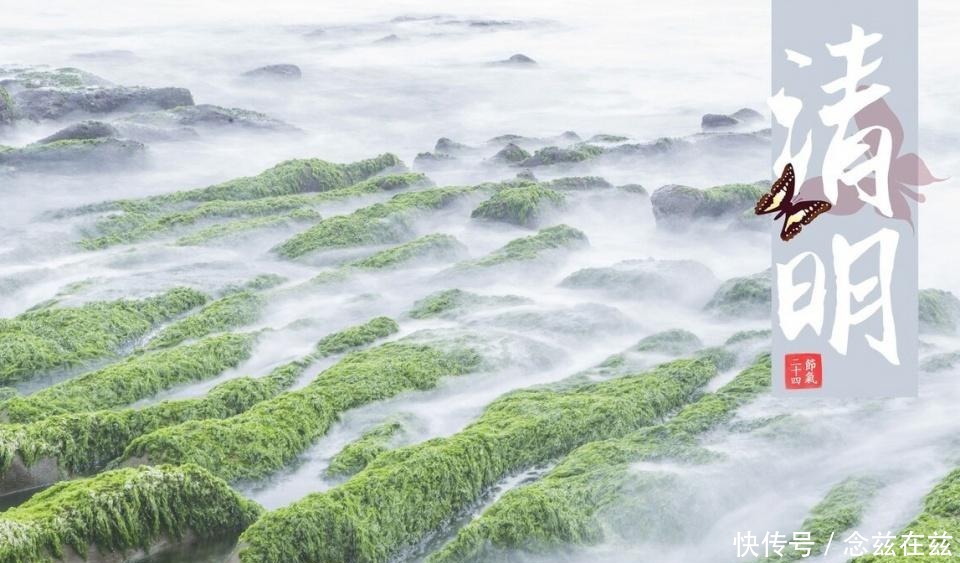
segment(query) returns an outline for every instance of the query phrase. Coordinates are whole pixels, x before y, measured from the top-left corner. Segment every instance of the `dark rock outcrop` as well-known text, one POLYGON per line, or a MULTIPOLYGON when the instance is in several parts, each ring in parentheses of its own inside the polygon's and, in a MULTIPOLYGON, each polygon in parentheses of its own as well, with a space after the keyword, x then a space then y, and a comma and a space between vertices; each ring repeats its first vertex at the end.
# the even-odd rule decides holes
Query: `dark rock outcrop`
POLYGON ((243 76, 247 78, 273 80, 288 80, 293 81, 302 79, 302 71, 297 65, 291 64, 274 64, 257 68, 243 73, 243 76))
POLYGON ((18 91, 13 97, 18 111, 23 117, 35 120, 58 119, 74 114, 104 114, 125 111, 133 111, 149 109, 168 109, 180 106, 192 106, 194 102, 190 91, 184 88, 167 87, 161 88, 135 87, 91 87, 64 89, 46 86, 18 91))
POLYGON ((47 144, 58 141, 71 140, 81 140, 111 137, 119 137, 120 133, 116 128, 107 123, 99 121, 83 121, 64 128, 49 136, 37 141, 38 144, 47 144))

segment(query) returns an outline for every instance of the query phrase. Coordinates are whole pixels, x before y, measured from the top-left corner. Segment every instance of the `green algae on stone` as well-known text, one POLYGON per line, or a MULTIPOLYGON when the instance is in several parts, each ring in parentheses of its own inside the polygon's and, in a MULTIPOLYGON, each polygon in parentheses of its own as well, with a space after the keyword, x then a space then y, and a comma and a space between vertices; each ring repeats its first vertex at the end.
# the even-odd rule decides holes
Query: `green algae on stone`
POLYGON ((767 270, 750 276, 733 278, 724 282, 705 307, 706 311, 723 318, 765 318, 771 314, 771 272, 767 270))
POLYGON ((360 471, 381 454, 389 450, 398 437, 402 435, 405 430, 405 425, 402 420, 392 419, 377 425, 363 432, 359 438, 349 443, 332 458, 325 472, 328 476, 341 478, 350 476, 360 471))
POLYGON ((937 372, 951 370, 960 363, 960 352, 947 352, 929 356, 921 360, 920 365, 921 370, 925 372, 937 372))
POLYGON ((177 192, 151 197, 148 201, 162 203, 192 201, 197 202, 220 200, 247 200, 273 196, 329 191, 338 188, 344 188, 367 179, 390 168, 402 166, 402 162, 394 155, 387 153, 377 157, 348 164, 337 164, 317 159, 306 159, 285 161, 255 176, 238 178, 205 188, 177 192))
POLYGON ((584 176, 582 177, 564 177, 555 179, 545 183, 546 187, 554 190, 567 191, 581 191, 612 188, 613 186, 608 181, 601 177, 593 176, 584 176))
POLYGON ((365 323, 347 328, 327 336, 318 342, 315 352, 319 357, 325 357, 341 353, 370 344, 378 340, 385 338, 398 332, 400 328, 395 321, 387 317, 377 317, 365 323))
POLYGON ((388 269, 413 262, 424 261, 452 260, 466 253, 466 247, 453 236, 442 234, 431 234, 416 239, 384 250, 367 257, 351 263, 349 267, 372 270, 388 269))
POLYGON ((256 334, 225 334, 206 338, 192 344, 137 354, 111 365, 67 380, 25 397, 12 398, 3 405, 3 413, 10 422, 30 422, 53 415, 91 411, 124 406, 179 384, 211 378, 249 358, 256 341, 256 334))
POLYGON ((460 530, 454 539, 428 559, 432 563, 482 561, 492 551, 521 549, 539 552, 551 551, 568 544, 594 544, 603 540, 604 531, 600 516, 603 510, 620 500, 631 479, 630 465, 638 461, 670 458, 697 462, 710 461, 697 443, 697 436, 730 419, 739 407, 770 388, 770 356, 764 356, 714 393, 709 393, 682 408, 676 416, 664 423, 639 429, 619 436, 589 442, 574 450, 538 481, 509 491, 482 514, 460 530))
POLYGON ((674 329, 656 333, 642 339, 633 349, 640 352, 654 352, 678 356, 684 354, 690 353, 701 348, 703 345, 702 341, 694 334, 686 330, 680 329, 674 329))
POLYGON ((467 188, 436 188, 425 190, 401 193, 386 201, 359 209, 348 215, 335 216, 322 220, 318 224, 278 245, 274 250, 284 258, 297 258, 314 251, 322 249, 400 242, 411 235, 410 214, 440 209, 450 205, 474 190, 467 188))
POLYGON ((21 505, 0 514, 0 560, 11 563, 30 563, 65 559, 71 552, 85 559, 90 549, 103 553, 147 550, 153 543, 163 540, 178 540, 190 534, 201 540, 237 534, 255 521, 263 510, 259 505, 242 497, 221 480, 199 467, 185 465, 178 467, 170 466, 127 468, 106 472, 90 478, 58 484, 35 495, 21 505))
POLYGON ((239 236, 255 231, 283 228, 307 222, 316 222, 322 218, 320 214, 311 209, 297 209, 288 213, 277 216, 269 216, 235 220, 209 226, 188 235, 178 238, 175 243, 180 246, 192 246, 201 245, 219 239, 233 239, 239 236))
POLYGON ((457 268, 485 268, 510 263, 534 260, 550 251, 568 249, 579 249, 589 244, 587 237, 582 231, 565 225, 558 225, 540 230, 537 234, 512 240, 504 246, 481 258, 460 264, 457 268))
POLYGON ((819 556, 823 552, 831 538, 835 541, 842 541, 844 532, 854 529, 861 521, 869 502, 873 500, 880 487, 880 482, 871 477, 851 477, 842 481, 830 489, 822 501, 812 508, 810 513, 797 530, 809 533, 812 544, 808 553, 788 544, 779 555, 773 555, 761 560, 768 563, 779 561, 791 562, 819 556))
POLYGON ((448 318, 468 309, 491 306, 510 306, 530 303, 530 300, 522 297, 510 295, 482 295, 454 288, 435 292, 415 302, 408 314, 411 318, 417 319, 434 318, 432 317, 448 318))
POLYGON ((700 262, 689 260, 661 260, 651 259, 626 260, 607 267, 593 267, 580 269, 563 279, 560 283, 561 287, 579 290, 590 290, 621 299, 701 299, 704 286, 709 287, 716 279, 712 271, 700 262))
POLYGON ((525 187, 509 188, 495 192, 490 198, 479 205, 471 214, 471 218, 507 223, 531 228, 536 227, 547 213, 564 207, 566 199, 564 195, 554 190, 537 185, 525 187))
MULTIPOLYGON (((955 537, 960 525, 960 468, 955 468, 925 496, 920 513, 902 528, 901 535, 908 533, 924 536, 920 540, 923 552, 928 554, 929 540, 930 536, 937 535, 941 536, 948 535, 955 537)), ((921 557, 905 555, 902 550, 894 555, 866 555, 853 559, 850 563, 880 563, 884 562, 903 563, 912 562, 957 561, 955 544, 951 546, 951 540, 946 540, 948 551, 952 551, 953 556, 927 556, 921 557)))
POLYGON ((919 292, 919 318, 921 332, 940 334, 955 334, 960 323, 960 300, 950 291, 935 289, 924 289, 919 292))
POLYGON ((540 166, 545 166, 557 164, 578 163, 597 157, 603 153, 604 149, 598 146, 586 144, 580 144, 571 148, 562 148, 554 146, 545 147, 536 151, 532 156, 518 163, 521 166, 527 167, 540 166))
POLYGON ((20 381, 55 369, 70 368, 91 360, 112 355, 122 346, 139 338, 158 325, 205 303, 208 297, 197 291, 186 288, 175 288, 157 296, 136 300, 122 299, 114 301, 93 302, 77 307, 50 307, 22 314, 11 319, 0 319, 0 384, 20 381))
POLYGON ((3 477, 16 457, 27 467, 45 458, 55 459, 59 471, 63 477, 69 478, 99 470, 122 454, 127 445, 136 437, 166 426, 197 419, 226 418, 243 412, 260 402, 276 395, 293 384, 310 363, 310 359, 301 359, 279 366, 262 378, 242 377, 229 380, 214 387, 204 397, 165 401, 142 408, 130 408, 55 415, 29 423, 0 425, 0 493, 3 489, 3 477))
POLYGON ((758 199, 769 189, 767 184, 733 184, 718 186, 703 190, 687 186, 673 185, 664 186, 654 191, 651 197, 654 215, 658 227, 665 227, 673 229, 686 229, 703 220, 736 219, 746 210, 752 208, 758 199))
POLYGON ((395 396, 403 391, 424 390, 435 387, 442 377, 461 375, 480 368, 481 357, 470 348, 459 346, 441 347, 397 341, 349 354, 319 375, 303 389, 284 393, 237 416, 222 420, 194 421, 162 429, 134 440, 123 456, 132 463, 196 463, 231 481, 263 477, 283 467, 326 432, 345 410, 395 396))
POLYGON ((192 244, 204 241, 211 237, 233 234, 249 228, 257 228, 276 220, 277 215, 287 214, 288 220, 308 220, 313 212, 312 207, 328 202, 415 187, 432 185, 424 175, 417 173, 405 173, 377 176, 342 187, 334 187, 322 191, 276 195, 253 198, 203 201, 189 209, 169 209, 178 202, 161 199, 169 196, 157 196, 140 200, 126 200, 101 205, 120 209, 124 213, 111 215, 96 224, 98 236, 86 238, 80 243, 83 248, 92 250, 117 244, 133 242, 192 225, 202 220, 229 217, 246 217, 250 220, 230 226, 210 226, 204 234, 197 233, 185 236, 186 243, 192 244))
POLYGON ((265 301, 263 296, 248 290, 230 294, 209 303, 197 312, 166 327, 145 346, 146 351, 174 346, 188 340, 192 340, 218 332, 240 327, 254 322, 260 315, 265 301))
POLYGON ((696 392, 717 373, 716 367, 706 360, 679 360, 658 367, 646 373, 556 390, 542 387, 518 390, 507 394, 488 405, 479 418, 457 434, 385 452, 345 483, 326 492, 312 494, 293 504, 265 515, 242 535, 240 557, 243 562, 331 561, 386 562, 472 505, 503 477, 561 456, 587 442, 624 435, 651 424, 693 398, 696 392))

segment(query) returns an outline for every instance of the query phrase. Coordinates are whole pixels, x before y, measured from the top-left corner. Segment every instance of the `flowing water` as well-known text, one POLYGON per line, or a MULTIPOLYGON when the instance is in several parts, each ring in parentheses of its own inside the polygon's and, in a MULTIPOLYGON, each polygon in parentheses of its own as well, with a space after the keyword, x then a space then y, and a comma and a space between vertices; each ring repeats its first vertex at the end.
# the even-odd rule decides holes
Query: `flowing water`
MULTIPOLYGON (((568 205, 549 220, 583 230, 591 245, 536 266, 456 276, 448 263, 353 275, 347 284, 294 289, 318 273, 383 247, 315 253, 302 260, 283 260, 268 250, 304 227, 254 232, 239 243, 176 247, 169 235, 92 252, 78 249, 76 242, 94 228, 94 216, 54 217, 57 210, 115 199, 132 198, 203 186, 257 173, 292 157, 350 162, 392 151, 408 165, 442 136, 481 149, 445 167, 424 170, 438 187, 513 179, 518 169, 483 162, 499 149, 483 145, 487 139, 509 133, 548 139, 572 130, 585 139, 600 133, 622 135, 634 143, 698 133, 702 113, 730 113, 744 106, 764 110, 769 88, 769 4, 761 1, 639 3, 624 1, 552 3, 404 1, 386 4, 367 0, 333 5, 290 1, 269 8, 257 3, 102 3, 60 1, 0 8, 0 65, 77 66, 117 83, 189 87, 196 102, 258 110, 303 130, 299 133, 205 132, 195 139, 150 143, 145 164, 129 169, 82 173, 24 172, 0 176, 0 315, 10 318, 56 296, 64 306, 93 300, 145 296, 179 284, 213 293, 264 272, 288 278, 257 321, 241 330, 268 329, 250 359, 216 378, 172 389, 134 405, 201 396, 216 384, 238 375, 259 374, 304 355, 321 336, 379 315, 402 318, 415 301, 437 290, 456 287, 490 295, 518 295, 529 301, 443 320, 401 320, 399 338, 422 331, 473 338, 489 361, 481 373, 445 379, 433 390, 409 393, 350 411, 291 465, 267 479, 236 487, 271 510, 339 484, 324 474, 331 457, 371 426, 400 413, 416 420, 403 443, 452 435, 474 420, 491 401, 511 390, 559 380, 598 364, 648 335, 671 328, 687 328, 708 345, 718 345, 737 330, 767 327, 764 319, 718 320, 701 309, 722 280, 761 272, 769 266, 768 233, 709 226, 678 233, 657 229, 648 199, 616 190, 569 194, 568 205), (682 298, 614 297, 557 286, 572 271, 643 258, 696 260, 711 270, 712 277, 682 280, 682 298), (304 74, 299 82, 266 83, 240 80, 241 72, 271 63, 296 63, 304 74), (487 64, 523 52, 539 63, 532 69, 487 64)), ((736 424, 708 435, 705 444, 726 460, 704 466, 638 464, 632 471, 673 475, 677 486, 664 494, 658 526, 640 530, 628 525, 651 516, 630 503, 609 509, 605 544, 569 550, 563 561, 720 561, 733 559, 732 537, 738 531, 793 531, 832 485, 853 474, 879 474, 885 484, 858 528, 865 534, 898 529, 917 512, 922 496, 959 461, 956 372, 923 375, 920 398, 881 401, 795 403, 764 397, 738 412, 736 424), (781 414, 776 424, 748 424, 781 414)), ((960 8, 948 0, 921 2, 921 90, 922 154, 938 177, 960 177, 958 101, 952 88, 960 74, 948 55, 960 8)), ((770 178, 769 149, 753 147, 741 151, 658 159, 623 158, 533 170, 540 181, 566 176, 600 175, 614 185, 641 184, 650 192, 665 183, 704 187, 770 178)), ((958 203, 954 179, 929 187, 921 219, 921 285, 960 292, 960 275, 951 251, 960 229, 951 212, 958 203)), ((477 258, 532 230, 469 220, 481 196, 417 219, 416 232, 453 234, 477 258)), ((24 123, 0 133, 0 144, 20 146, 52 133, 65 123, 24 123)), ((343 214, 389 197, 382 194, 319 205, 322 217, 343 214)), ((223 561, 229 544, 156 558, 160 561, 223 561)), ((295 385, 300 388, 339 357, 317 361, 295 385)), ((953 337, 931 338, 929 352, 960 349, 953 337)), ((506 490, 535 479, 543 467, 500 483, 506 490)), ((455 532, 455 524, 427 545, 436 547, 455 532)), ((826 560, 846 560, 838 549, 826 560)))

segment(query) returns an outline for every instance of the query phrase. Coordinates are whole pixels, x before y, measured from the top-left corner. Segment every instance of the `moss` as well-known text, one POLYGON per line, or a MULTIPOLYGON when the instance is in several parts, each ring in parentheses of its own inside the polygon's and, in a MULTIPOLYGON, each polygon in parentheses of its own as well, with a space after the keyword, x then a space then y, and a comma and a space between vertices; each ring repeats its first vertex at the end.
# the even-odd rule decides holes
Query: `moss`
POLYGON ((241 537, 243 562, 334 561, 380 562, 390 560, 404 548, 414 544, 480 499, 484 492, 506 476, 557 457, 585 443, 604 438, 621 436, 653 422, 687 401, 717 372, 711 363, 699 360, 681 360, 661 366, 649 372, 598 383, 578 385, 559 390, 541 387, 511 392, 491 403, 477 420, 456 434, 383 453, 347 482, 326 492, 310 495, 287 507, 265 515, 241 537))
POLYGON ((530 153, 521 147, 513 143, 508 143, 492 157, 492 160, 499 162, 510 163, 516 163, 524 161, 531 157, 530 153))
POLYGON ((277 219, 276 215, 286 214, 289 220, 308 220, 312 212, 311 206, 333 201, 386 191, 394 191, 402 188, 429 185, 429 181, 423 174, 408 173, 378 176, 343 187, 333 187, 324 191, 267 196, 251 199, 233 199, 204 201, 192 208, 170 210, 177 202, 175 196, 158 196, 141 200, 128 200, 102 204, 99 210, 104 206, 122 210, 123 214, 114 214, 97 223, 96 230, 98 235, 81 240, 81 247, 91 250, 145 239, 176 229, 192 225, 202 220, 223 217, 246 217, 262 219, 260 223, 255 221, 241 222, 234 226, 212 226, 202 235, 198 233, 186 236, 186 243, 204 242, 210 236, 230 234, 250 228, 258 228, 277 219))
POLYGON ((512 240, 503 247, 477 260, 461 263, 461 268, 478 268, 489 267, 514 262, 535 260, 551 250, 574 249, 581 248, 589 244, 585 234, 581 231, 565 225, 558 225, 540 230, 537 234, 512 240))
POLYGON ((771 314, 771 274, 769 270, 746 277, 733 278, 723 283, 705 307, 705 310, 720 317, 729 318, 740 318, 745 317, 766 318, 771 314))
POLYGON ((107 463, 117 458, 134 438, 161 428, 190 420, 224 418, 238 414, 288 388, 310 363, 309 359, 301 359, 278 367, 262 378, 241 377, 229 380, 215 387, 205 396, 200 398, 166 401, 139 409, 134 408, 55 415, 27 424, 9 424, 0 426, 0 484, 6 471, 17 456, 28 467, 45 458, 54 458, 62 475, 68 478, 102 469, 107 463))
POLYGON ((123 406, 179 384, 210 378, 249 358, 256 340, 255 334, 227 334, 208 338, 192 344, 134 355, 122 361, 59 383, 26 397, 19 397, 8 400, 4 406, 5 414, 11 422, 29 422, 57 414, 75 413, 123 406))
POLYGON ((654 214, 658 226, 687 228, 695 221, 702 219, 736 219, 745 211, 752 208, 760 197, 768 190, 768 186, 763 184, 728 184, 703 190, 687 186, 673 185, 664 186, 655 190, 651 197, 654 214))
POLYGON ((712 271, 701 263, 690 260, 666 260, 647 259, 623 261, 608 267, 594 267, 578 270, 561 281, 560 286, 571 289, 596 291, 620 299, 644 299, 649 298, 674 300, 679 299, 688 299, 698 293, 700 286, 710 283, 714 278, 712 271))
POLYGON ((323 338, 316 347, 316 354, 323 357, 341 353, 370 344, 380 339, 385 338, 398 332, 400 328, 395 321, 386 317, 377 317, 363 324, 347 328, 323 338))
POLYGON ((223 420, 196 421, 162 429, 137 439, 126 450, 124 458, 155 463, 196 463, 231 481, 263 477, 283 467, 326 432, 345 410, 394 396, 404 391, 433 388, 443 376, 464 374, 479 368, 481 358, 470 348, 454 347, 448 349, 399 341, 384 344, 369 350, 351 353, 319 375, 306 388, 282 394, 237 416, 223 420))
POLYGON ((680 355, 692 352, 702 347, 703 345, 700 339, 694 334, 688 331, 681 329, 674 329, 656 333, 644 338, 634 347, 634 351, 645 352, 654 352, 672 355, 680 355))
POLYGON ((46 87, 65 89, 73 89, 88 86, 100 86, 108 84, 107 81, 91 73, 72 67, 62 67, 53 69, 34 68, 15 73, 14 79, 22 88, 31 89, 46 87))
POLYGON ((23 380, 52 370, 73 367, 93 359, 105 357, 115 353, 123 346, 144 335, 159 324, 206 302, 206 296, 192 289, 175 288, 157 296, 139 300, 122 300, 89 303, 79 307, 69 308, 52 307, 22 314, 12 319, 0 319, 0 384, 23 380))
POLYGON ((950 352, 946 353, 936 354, 923 359, 920 365, 922 371, 929 372, 935 372, 951 370, 960 362, 960 352, 950 352))
POLYGON ((551 189, 565 191, 580 191, 612 188, 613 186, 602 177, 592 176, 587 176, 583 177, 565 177, 556 179, 546 183, 546 186, 551 189))
POLYGON ((374 175, 390 168, 402 166, 402 162, 394 155, 387 153, 374 158, 347 164, 336 164, 318 159, 291 160, 283 162, 255 176, 238 178, 219 184, 200 189, 176 192, 153 197, 148 201, 166 203, 170 202, 228 200, 247 200, 275 196, 314 192, 321 192, 347 187, 367 179, 374 175))
POLYGON ((74 139, 60 140, 42 144, 36 143, 0 153, 0 163, 20 167, 39 167, 64 164, 104 166, 123 162, 143 154, 146 147, 140 142, 127 139, 105 138, 94 138, 92 139, 74 139))
MULTIPOLYGON (((955 537, 960 525, 960 467, 952 471, 925 496, 921 512, 902 529, 901 534, 910 533, 926 536, 947 534, 955 537)), ((865 563, 923 561, 955 561, 958 555, 950 557, 937 556, 919 557, 905 556, 899 549, 897 554, 881 556, 867 555, 853 559, 851 563, 865 563)), ((949 540, 945 542, 952 552, 956 555, 955 545, 949 540)), ((929 544, 929 539, 920 539, 921 544, 926 548, 929 544)))
POLYGON ((84 558, 94 545, 100 552, 120 552, 146 548, 165 537, 178 539, 190 532, 202 540, 238 533, 256 520, 262 511, 258 505, 243 498, 225 483, 198 467, 189 465, 180 467, 165 466, 115 470, 87 479, 59 484, 35 495, 22 505, 4 512, 0 518, 0 561, 22 563, 63 559, 69 548, 84 558))
POLYGON ((531 302, 527 299, 522 297, 509 295, 499 296, 489 296, 477 294, 458 289, 448 289, 435 292, 422 299, 415 302, 413 307, 408 314, 411 318, 418 319, 437 317, 451 317, 466 309, 476 308, 486 306, 507 306, 525 304, 531 302))
POLYGON ((296 258, 320 249, 400 242, 411 235, 410 214, 419 211, 436 210, 447 206, 473 190, 462 188, 438 188, 399 194, 387 201, 359 209, 348 215, 331 217, 278 245, 274 250, 280 255, 287 258, 296 258))
POLYGON ((586 141, 589 143, 606 143, 611 144, 618 143, 622 143, 628 141, 628 137, 618 135, 604 134, 597 134, 586 141))
POLYGON ((212 225, 191 234, 178 238, 175 244, 182 246, 192 246, 201 245, 217 239, 232 239, 249 232, 270 229, 283 228, 307 222, 316 222, 322 218, 320 214, 310 209, 298 209, 286 214, 278 216, 269 216, 235 220, 220 224, 212 225))
MULTIPOLYGON (((868 503, 875 497, 881 485, 876 479, 866 477, 851 477, 841 482, 830 489, 822 501, 812 508, 810 514, 797 530, 810 533, 810 541, 814 542, 808 557, 814 557, 822 553, 831 538, 835 541, 842 539, 842 533, 852 529, 860 523, 868 503)), ((780 561, 797 561, 805 558, 803 553, 788 545, 782 552, 782 557, 774 555, 762 560, 767 562, 780 561)))
POLYGON ((919 292, 919 319, 921 331, 925 333, 954 334, 960 321, 960 300, 949 291, 934 289, 924 289, 919 292))
POLYGON ((264 298, 251 290, 231 294, 211 302, 197 312, 166 327, 154 338, 149 341, 144 349, 151 350, 169 347, 214 333, 240 327, 252 323, 259 317, 264 305, 264 298))
POLYGON ((562 208, 565 204, 565 196, 556 191, 536 185, 527 187, 509 188, 496 192, 487 200, 480 204, 471 214, 471 218, 508 223, 531 228, 537 226, 546 214, 553 210, 562 208))
MULTIPOLYGON (((548 551, 569 543, 588 544, 603 541, 603 528, 598 515, 620 499, 631 478, 630 465, 638 461, 668 458, 704 461, 703 450, 696 445, 696 436, 731 418, 736 409, 770 387, 770 356, 764 356, 714 393, 707 394, 681 409, 675 417, 665 423, 647 427, 609 439, 591 442, 576 449, 536 482, 507 492, 480 516, 461 529, 455 538, 429 559, 431 563, 454 561, 480 561, 490 550, 509 549, 525 549, 535 551, 548 551)), ((247 536, 255 533, 258 527, 248 530, 247 536)), ((262 521, 269 521, 272 515, 268 513, 262 521)))
POLYGON ((348 444, 332 458, 326 472, 329 477, 348 477, 360 471, 381 454, 389 450, 398 437, 405 431, 403 420, 391 420, 375 426, 366 431, 356 440, 348 444))
POLYGON ((769 340, 772 333, 770 330, 747 330, 745 331, 739 331, 730 336, 724 343, 725 346, 734 346, 739 344, 756 340, 769 340))
POLYGON ((571 148, 562 148, 554 146, 545 147, 536 151, 533 156, 524 160, 519 164, 525 167, 544 166, 565 163, 576 163, 585 161, 596 157, 603 153, 604 149, 594 145, 584 144, 580 144, 571 148))
MULTIPOLYGON (((12 97, 6 89, 0 84, 0 125, 10 124, 17 118, 16 109, 14 101, 12 97)), ((0 146, 0 153, 5 152, 4 149, 9 147, 0 146)))
POLYGON ((453 236, 442 234, 430 234, 376 253, 366 258, 351 263, 350 267, 365 269, 388 269, 413 262, 422 261, 449 260, 462 255, 466 252, 466 247, 453 236))
POLYGON ((248 280, 239 284, 232 284, 225 286, 221 292, 222 295, 246 291, 260 291, 274 288, 288 281, 288 278, 277 274, 269 273, 259 274, 248 280))

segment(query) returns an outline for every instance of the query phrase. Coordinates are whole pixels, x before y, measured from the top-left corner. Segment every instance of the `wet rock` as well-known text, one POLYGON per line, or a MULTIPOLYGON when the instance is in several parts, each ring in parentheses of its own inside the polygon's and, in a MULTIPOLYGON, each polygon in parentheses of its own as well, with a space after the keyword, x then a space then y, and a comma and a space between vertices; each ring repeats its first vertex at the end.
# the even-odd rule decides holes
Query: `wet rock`
POLYGON ((710 296, 710 292, 718 281, 710 269, 698 262, 687 260, 666 260, 644 259, 624 261, 609 267, 589 268, 578 270, 563 280, 559 285, 564 288, 595 291, 614 298, 635 300, 654 299, 677 299, 697 301, 701 304, 710 296))
POLYGON ((509 163, 516 163, 524 161, 531 157, 530 153, 521 147, 511 142, 495 154, 491 159, 496 162, 509 163))
POLYGON ((439 168, 457 162, 456 157, 446 154, 437 154, 429 152, 424 152, 416 155, 413 162, 413 167, 418 170, 433 169, 439 168))
POLYGON ((291 64, 274 64, 260 67, 243 73, 243 77, 255 79, 280 80, 293 81, 302 79, 302 74, 301 70, 297 65, 291 64))
POLYGON ((385 44, 396 43, 404 40, 396 34, 391 34, 380 38, 374 41, 374 43, 379 44, 385 44))
POLYGON ((538 181, 534 173, 530 170, 524 170, 517 173, 516 176, 516 180, 534 182, 538 181))
POLYGON ((107 123, 99 121, 83 121, 64 128, 49 136, 37 141, 38 144, 47 144, 58 141, 69 140, 78 140, 93 139, 109 137, 119 137, 120 133, 116 128, 107 123))
POLYGON ((160 111, 146 112, 130 115, 117 120, 115 124, 122 130, 130 124, 165 129, 175 129, 187 127, 225 128, 230 127, 274 131, 296 131, 295 127, 259 112, 237 108, 228 108, 207 104, 178 107, 160 111))
POLYGON ((0 126, 12 124, 15 119, 15 108, 13 99, 4 87, 0 86, 0 126))
POLYGON ((628 140, 628 138, 624 136, 605 134, 598 134, 589 138, 586 142, 593 144, 613 144, 622 143, 628 140))
POLYGON ((450 154, 472 150, 472 148, 464 144, 457 142, 443 136, 442 138, 438 139, 435 145, 434 152, 441 154, 450 154))
POLYGON ((733 220, 755 205, 757 200, 767 188, 765 184, 730 184, 705 190, 679 185, 667 185, 655 190, 651 197, 654 215, 658 227, 681 231, 687 229, 703 219, 718 220, 733 220))
POLYGON ((723 318, 768 318, 771 313, 771 271, 769 270, 745 277, 733 278, 724 282, 705 307, 705 311, 723 318))
POLYGON ((936 334, 955 334, 960 323, 960 300, 950 291, 935 289, 924 289, 919 292, 919 319, 921 332, 936 334))
POLYGON ((106 166, 118 166, 130 163, 145 153, 145 146, 137 141, 112 138, 95 138, 79 140, 60 140, 42 144, 38 143, 15 149, 0 150, 0 166, 7 166, 19 170, 36 170, 57 169, 71 171, 82 171, 102 168, 106 166))
POLYGON ((702 129, 706 130, 713 129, 723 129, 733 127, 739 124, 739 121, 731 116, 715 114, 705 114, 702 118, 701 125, 702 129))
POLYGON ((618 189, 626 193, 637 195, 645 196, 649 195, 646 189, 642 185, 638 184, 624 184, 626 185, 617 186, 618 189))
POLYGON ((41 87, 19 91, 13 97, 19 113, 24 117, 32 120, 59 119, 69 115, 82 113, 99 114, 150 109, 168 109, 180 106, 193 106, 193 101, 190 91, 184 88, 167 87, 163 88, 133 87, 91 87, 68 89, 41 87))
POLYGON ((748 108, 743 108, 730 115, 720 114, 705 114, 701 120, 701 127, 703 131, 740 129, 758 126, 765 121, 764 116, 755 110, 748 108))
POLYGON ((511 56, 507 59, 491 63, 492 65, 501 66, 507 66, 524 68, 528 68, 537 66, 537 62, 533 59, 523 54, 518 53, 511 56))
POLYGON ((549 188, 561 191, 584 191, 600 189, 608 189, 614 186, 602 177, 594 176, 578 176, 576 177, 564 177, 556 179, 546 183, 549 188))
POLYGON ((679 154, 685 151, 691 147, 692 143, 685 139, 664 137, 651 142, 628 144, 624 144, 605 149, 606 154, 614 156, 625 156, 645 158, 656 157, 679 154))

